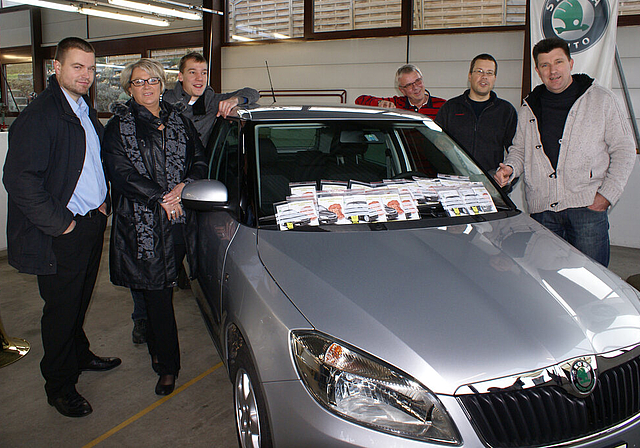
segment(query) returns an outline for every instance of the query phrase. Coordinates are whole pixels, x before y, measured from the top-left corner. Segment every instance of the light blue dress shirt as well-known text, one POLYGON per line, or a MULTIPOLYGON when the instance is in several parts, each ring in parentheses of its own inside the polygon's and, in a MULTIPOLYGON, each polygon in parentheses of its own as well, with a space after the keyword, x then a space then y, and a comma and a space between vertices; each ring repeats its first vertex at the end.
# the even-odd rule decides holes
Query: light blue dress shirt
POLYGON ((105 202, 107 191, 107 187, 103 167, 100 156, 100 141, 93 124, 90 119, 88 113, 88 106, 81 96, 77 103, 63 88, 62 90, 73 111, 80 120, 85 133, 86 148, 84 162, 82 171, 73 194, 67 206, 70 211, 75 214, 84 215, 91 210, 96 209, 105 202))

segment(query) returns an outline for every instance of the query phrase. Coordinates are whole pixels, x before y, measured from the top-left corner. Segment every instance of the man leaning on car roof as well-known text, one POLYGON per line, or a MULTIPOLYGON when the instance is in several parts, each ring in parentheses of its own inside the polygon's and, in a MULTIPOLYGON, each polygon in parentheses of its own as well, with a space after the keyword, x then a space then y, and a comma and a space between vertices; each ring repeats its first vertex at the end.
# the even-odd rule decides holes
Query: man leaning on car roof
POLYGON ((362 95, 355 100, 355 104, 361 105, 376 106, 386 108, 395 108, 413 111, 426 115, 433 119, 435 119, 439 109, 447 100, 431 96, 430 92, 424 86, 422 73, 419 68, 412 64, 406 64, 397 69, 395 80, 396 85, 404 96, 382 97, 378 97, 366 95, 362 95))
POLYGON ((217 93, 208 85, 208 67, 206 59, 200 54, 196 52, 191 52, 182 57, 179 64, 178 81, 173 89, 165 91, 163 100, 173 103, 180 102, 187 106, 183 114, 193 122, 199 134, 202 144, 206 147, 215 121, 218 116, 226 117, 233 107, 239 104, 253 103, 259 101, 259 94, 255 89, 247 87, 228 93, 217 93))

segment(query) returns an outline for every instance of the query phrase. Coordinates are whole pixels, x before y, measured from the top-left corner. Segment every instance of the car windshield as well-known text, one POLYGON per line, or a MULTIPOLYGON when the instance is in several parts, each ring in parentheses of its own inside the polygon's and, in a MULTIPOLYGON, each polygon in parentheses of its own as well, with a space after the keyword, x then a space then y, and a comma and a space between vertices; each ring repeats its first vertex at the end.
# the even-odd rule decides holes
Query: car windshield
POLYGON ((509 207, 494 185, 468 155, 432 121, 381 121, 346 121, 328 120, 319 122, 257 122, 254 127, 260 222, 266 224, 278 217, 278 223, 282 225, 284 221, 294 222, 295 226, 360 223, 364 221, 389 221, 492 213, 509 207), (383 204, 378 210, 371 210, 372 197, 383 191, 390 191, 394 194, 378 201, 383 204), (305 198, 315 201, 315 215, 307 216, 305 210, 311 203, 303 204, 305 198), (411 194, 414 202, 409 204, 411 194))

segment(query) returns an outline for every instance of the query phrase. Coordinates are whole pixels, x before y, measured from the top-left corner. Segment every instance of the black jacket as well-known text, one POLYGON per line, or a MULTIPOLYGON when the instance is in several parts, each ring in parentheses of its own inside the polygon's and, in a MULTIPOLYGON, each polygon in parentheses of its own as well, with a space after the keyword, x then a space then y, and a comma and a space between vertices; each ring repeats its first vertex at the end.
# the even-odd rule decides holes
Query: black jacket
MULTIPOLYGON (((21 272, 40 275, 55 274, 58 268, 52 248, 53 237, 61 235, 70 224, 74 217, 73 213, 66 207, 75 189, 83 167, 86 148, 85 133, 80 121, 71 108, 53 74, 49 79, 48 87, 19 115, 9 130, 9 149, 4 167, 3 181, 9 196, 7 226, 9 263, 21 272)), ((98 120, 96 111, 90 107, 89 116, 100 139, 103 135, 103 127, 98 120)), ((86 104, 91 104, 89 98, 85 97, 86 104)))
POLYGON ((495 170, 503 160, 505 151, 509 148, 516 131, 517 121, 517 114, 515 108, 508 102, 498 97, 493 91, 490 95, 489 103, 477 119, 468 98, 469 90, 466 90, 463 94, 448 101, 440 108, 435 120, 459 144, 478 162, 481 167, 488 171, 495 170))
MULTIPOLYGON (((172 226, 159 202, 165 193, 169 191, 164 164, 157 161, 164 160, 163 144, 167 129, 161 131, 152 123, 153 117, 146 109, 130 100, 127 104, 119 104, 111 108, 114 115, 106 125, 103 146, 105 164, 111 185, 113 205, 113 214, 110 245, 110 277, 114 284, 136 289, 155 290, 173 286, 177 280, 178 270, 174 258, 174 244, 172 226), (149 177, 140 174, 127 154, 120 130, 120 122, 126 114, 132 114, 135 120, 135 133, 139 152, 149 177), (135 203, 146 205, 153 214, 149 223, 152 233, 150 252, 155 256, 140 258, 138 249, 140 226, 136 227, 135 203)), ((204 178, 207 170, 203 148, 195 128, 188 118, 179 115, 187 132, 186 154, 184 162, 184 182, 204 178)), ((196 272, 196 216, 190 210, 186 210, 185 239, 187 256, 192 272, 196 272)), ((178 112, 168 103, 162 101, 163 115, 178 112)))

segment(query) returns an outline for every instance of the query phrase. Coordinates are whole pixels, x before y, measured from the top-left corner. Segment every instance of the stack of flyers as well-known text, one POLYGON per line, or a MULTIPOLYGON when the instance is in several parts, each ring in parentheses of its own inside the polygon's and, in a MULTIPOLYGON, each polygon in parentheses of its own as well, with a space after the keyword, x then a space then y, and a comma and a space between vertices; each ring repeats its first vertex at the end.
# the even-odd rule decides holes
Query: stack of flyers
POLYGON ((470 178, 468 176, 454 175, 443 174, 439 173, 437 178, 440 179, 443 185, 456 185, 465 184, 470 182, 470 178))
POLYGON ((364 189, 361 190, 355 189, 350 191, 350 194, 344 196, 344 205, 343 209, 345 217, 352 223, 356 224, 370 221, 369 212, 369 207, 367 201, 367 196, 364 189))
POLYGON ((369 217, 371 222, 387 222, 387 214, 386 214, 380 189, 373 189, 366 191, 366 201, 368 206, 369 212, 369 217))
POLYGON ((369 190, 369 189, 373 188, 370 183, 362 182, 360 181, 350 180, 349 185, 349 189, 354 190, 369 190))
MULTIPOLYGON (((385 185, 393 188, 397 188, 402 196, 406 194, 405 190, 409 190, 412 198, 412 202, 414 202, 417 204, 426 204, 426 199, 419 184, 416 180, 406 180, 384 180, 385 185)), ((409 218, 407 215, 407 219, 417 219, 415 218, 409 218)), ((403 197, 403 202, 405 199, 403 197)), ((435 190, 434 193, 435 196, 435 190)))
POLYGON ((346 217, 343 211, 344 203, 344 197, 343 192, 327 192, 323 191, 318 193, 317 198, 317 203, 319 219, 320 224, 347 224, 351 222, 346 217))
POLYGON ((415 180, 419 187, 421 195, 424 199, 424 202, 420 202, 418 203, 430 204, 438 203, 439 199, 438 193, 436 189, 442 186, 440 179, 426 178, 416 178, 415 180))
POLYGON ((406 215, 404 211, 401 206, 401 199, 397 188, 388 188, 381 191, 381 196, 387 217, 387 221, 393 221, 398 220, 402 221, 407 219, 406 215))
POLYGON ((418 208, 418 202, 414 197, 411 187, 410 188, 411 182, 399 187, 398 190, 401 201, 401 206, 404 212, 406 219, 415 220, 420 219, 418 208))
POLYGON ((288 197, 286 201, 281 202, 274 204, 276 212, 276 219, 280 230, 290 230, 296 227, 303 226, 315 226, 319 225, 319 218, 315 201, 312 199, 304 197, 288 197))
POLYGON ((480 214, 497 212, 497 210, 490 195, 482 183, 470 183, 469 187, 461 188, 458 190, 463 197, 468 210, 472 214, 480 214))
POLYGON ((438 194, 439 200, 443 207, 451 217, 469 215, 470 213, 466 206, 466 205, 462 196, 457 189, 444 186, 436 188, 438 194))
POLYGON ((289 185, 290 191, 292 196, 305 196, 310 197, 316 199, 316 182, 290 182, 289 185))
POLYGON ((321 191, 342 191, 347 190, 348 186, 348 182, 338 181, 321 180, 320 184, 321 186, 321 191))

